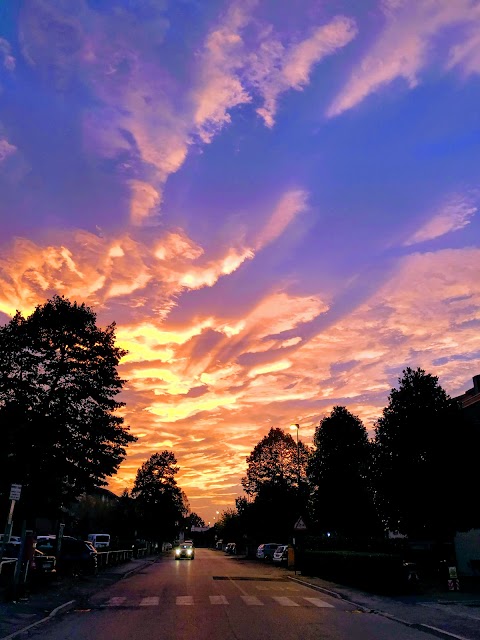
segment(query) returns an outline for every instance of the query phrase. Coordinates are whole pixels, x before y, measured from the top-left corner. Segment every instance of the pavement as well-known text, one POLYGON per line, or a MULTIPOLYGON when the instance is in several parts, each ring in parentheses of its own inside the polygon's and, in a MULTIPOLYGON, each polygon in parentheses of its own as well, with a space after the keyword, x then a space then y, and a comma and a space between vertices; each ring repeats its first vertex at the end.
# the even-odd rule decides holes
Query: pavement
POLYGON ((82 577, 78 578, 56 577, 50 582, 31 587, 24 597, 20 597, 15 601, 6 601, 4 592, 0 591, 0 640, 12 640, 21 636, 33 628, 73 608, 81 608, 87 605, 89 598, 96 592, 111 584, 129 576, 158 560, 158 555, 140 559, 132 559, 124 563, 103 569, 95 576, 82 577))
MULTIPOLYGON (((439 589, 437 584, 410 595, 385 596, 338 584, 316 577, 307 576, 286 568, 278 568, 279 572, 284 573, 288 579, 301 583, 315 590, 354 604, 359 612, 383 616, 407 626, 447 640, 480 640, 480 585, 464 585, 468 588, 458 592, 439 589)), ((0 601, 0 640, 15 640, 31 629, 71 609, 88 608, 88 600, 95 593, 159 560, 158 555, 142 559, 133 559, 123 564, 104 569, 98 575, 79 579, 59 578, 50 583, 31 590, 24 598, 20 598, 15 602, 0 601)))
POLYGON ((306 585, 315 590, 346 601, 356 606, 362 612, 386 617, 401 624, 447 640, 480 640, 480 583, 460 580, 461 591, 448 591, 446 584, 444 590, 438 584, 426 585, 415 593, 404 595, 395 595, 391 596, 374 594, 360 589, 337 584, 317 577, 304 576, 296 572, 287 570, 289 579, 306 585))

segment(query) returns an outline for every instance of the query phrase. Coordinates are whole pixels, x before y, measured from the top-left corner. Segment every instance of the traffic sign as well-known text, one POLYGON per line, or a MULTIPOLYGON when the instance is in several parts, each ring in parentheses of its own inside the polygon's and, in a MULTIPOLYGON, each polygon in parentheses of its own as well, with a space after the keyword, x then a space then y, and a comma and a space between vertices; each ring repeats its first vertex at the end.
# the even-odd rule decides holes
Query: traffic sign
POLYGON ((16 484, 12 484, 11 486, 9 499, 17 501, 20 500, 22 485, 16 484))
POLYGON ((302 517, 299 517, 297 521, 294 526, 294 530, 296 531, 300 531, 308 529, 307 528, 302 517))

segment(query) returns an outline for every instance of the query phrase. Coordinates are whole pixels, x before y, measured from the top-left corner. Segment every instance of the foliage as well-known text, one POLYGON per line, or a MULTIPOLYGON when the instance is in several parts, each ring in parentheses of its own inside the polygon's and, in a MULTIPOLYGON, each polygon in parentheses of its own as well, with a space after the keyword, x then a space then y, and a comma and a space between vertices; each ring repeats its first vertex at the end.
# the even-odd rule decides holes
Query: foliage
POLYGON ((457 527, 473 526, 473 521, 469 523, 469 514, 473 514, 473 489, 476 485, 473 469, 477 468, 473 456, 478 449, 478 439, 471 425, 465 419, 458 404, 452 400, 438 383, 438 379, 419 368, 415 370, 407 367, 399 381, 399 388, 391 390, 388 406, 384 409, 382 417, 376 422, 375 451, 376 495, 387 526, 413 537, 439 537, 451 535, 457 527))
POLYGON ((369 470, 371 466, 371 449, 366 430, 360 419, 341 406, 335 406, 330 415, 322 419, 314 434, 314 448, 308 466, 308 472, 312 493, 312 507, 314 518, 320 531, 331 532, 343 536, 361 536, 370 535, 378 529, 378 523, 374 508, 372 493, 369 486, 369 470))
POLYGON ((55 515, 60 507, 68 505, 84 492, 106 484, 105 479, 115 473, 125 456, 127 445, 136 440, 123 425, 123 418, 115 412, 124 405, 114 399, 125 382, 118 377, 117 366, 125 351, 115 346, 115 323, 103 330, 97 327, 95 313, 83 304, 72 303, 63 297, 56 296, 37 308, 27 319, 18 312, 0 331, 0 418, 2 445, 0 452, 0 490, 5 495, 11 482, 23 484, 21 505, 29 515, 55 515))
POLYGON ((131 495, 135 500, 138 514, 142 514, 138 524, 141 534, 151 540, 163 541, 173 539, 182 519, 187 516, 189 509, 185 493, 178 486, 175 477, 179 470, 175 456, 172 452, 166 450, 153 454, 141 467, 137 472, 131 495))
POLYGON ((308 487, 306 473, 309 450, 300 440, 297 444, 291 435, 278 428, 271 428, 269 432, 254 448, 247 460, 248 467, 246 476, 242 480, 242 485, 251 500, 237 504, 241 518, 242 526, 249 537, 264 538, 277 537, 279 542, 286 541, 292 536, 294 523, 305 510, 308 499, 308 487))
POLYGON ((272 427, 269 432, 255 447, 246 461, 248 465, 247 474, 241 482, 248 496, 257 496, 268 488, 277 487, 281 489, 288 488, 298 488, 299 483, 306 480, 306 467, 308 460, 308 448, 299 440, 297 459, 297 446, 292 436, 281 429, 272 427))

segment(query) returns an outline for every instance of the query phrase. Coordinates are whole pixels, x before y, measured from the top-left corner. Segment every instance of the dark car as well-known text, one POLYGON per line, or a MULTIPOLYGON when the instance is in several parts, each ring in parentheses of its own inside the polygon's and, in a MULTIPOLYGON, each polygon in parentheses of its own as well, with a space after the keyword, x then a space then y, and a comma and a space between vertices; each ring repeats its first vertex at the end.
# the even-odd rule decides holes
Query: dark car
MULTIPOLYGON (((95 574, 97 570, 97 551, 90 543, 70 536, 63 536, 61 543, 60 553, 57 559, 57 568, 60 573, 64 573, 72 575, 88 575, 95 574)), ((48 545, 43 549, 40 540, 37 540, 37 548, 48 553, 51 545, 56 549, 56 538, 49 536, 48 545)))
POLYGON ((175 559, 187 558, 193 560, 195 556, 195 552, 194 547, 192 543, 180 543, 175 549, 175 559))
MULTIPOLYGON (((43 554, 40 550, 33 548, 32 555, 28 568, 28 577, 38 577, 49 574, 55 573, 56 569, 56 560, 55 556, 43 554)), ((6 544, 4 558, 18 559, 21 549, 21 543, 10 543, 6 544)), ((27 556, 24 549, 24 560, 26 560, 27 556)))
POLYGON ((30 564, 30 570, 38 575, 52 574, 56 572, 56 557, 53 555, 48 555, 44 553, 38 549, 34 549, 34 554, 32 562, 30 564))

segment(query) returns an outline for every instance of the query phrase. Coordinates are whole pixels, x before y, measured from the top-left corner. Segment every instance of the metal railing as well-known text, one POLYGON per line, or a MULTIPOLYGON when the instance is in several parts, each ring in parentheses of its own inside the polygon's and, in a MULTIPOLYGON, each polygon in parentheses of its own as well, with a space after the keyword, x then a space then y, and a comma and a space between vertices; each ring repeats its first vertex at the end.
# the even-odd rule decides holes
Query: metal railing
POLYGON ((134 556, 134 552, 133 548, 128 550, 102 551, 97 551, 97 568, 100 569, 105 567, 114 565, 131 560, 134 556))
POLYGON ((6 558, 6 557, 1 560, 0 561, 0 575, 5 565, 14 564, 13 570, 14 569, 15 570, 18 559, 16 558, 6 558))

